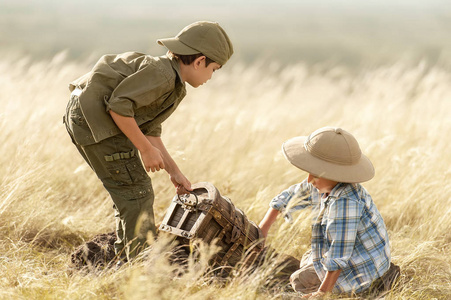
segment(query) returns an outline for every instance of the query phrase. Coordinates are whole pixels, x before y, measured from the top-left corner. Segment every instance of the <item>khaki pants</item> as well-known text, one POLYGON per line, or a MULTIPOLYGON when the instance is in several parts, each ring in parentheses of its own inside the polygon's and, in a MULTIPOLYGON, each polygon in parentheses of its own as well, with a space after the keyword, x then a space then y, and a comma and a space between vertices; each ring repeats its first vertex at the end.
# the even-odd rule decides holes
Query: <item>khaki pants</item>
POLYGON ((300 265, 300 269, 293 273, 290 278, 290 282, 292 286, 295 291, 300 292, 304 294, 308 294, 314 292, 318 290, 321 284, 321 282, 317 275, 312 262, 311 257, 311 249, 303 255, 300 265))
POLYGON ((136 256, 139 251, 146 246, 147 234, 151 231, 155 236, 155 227, 153 207, 154 194, 150 178, 145 170, 135 147, 125 135, 121 134, 108 138, 97 143, 78 143, 90 133, 89 128, 79 107, 78 97, 72 96, 68 105, 64 121, 69 134, 78 151, 101 181, 113 200, 115 213, 117 240, 115 244, 115 253, 123 259, 130 259, 136 256))

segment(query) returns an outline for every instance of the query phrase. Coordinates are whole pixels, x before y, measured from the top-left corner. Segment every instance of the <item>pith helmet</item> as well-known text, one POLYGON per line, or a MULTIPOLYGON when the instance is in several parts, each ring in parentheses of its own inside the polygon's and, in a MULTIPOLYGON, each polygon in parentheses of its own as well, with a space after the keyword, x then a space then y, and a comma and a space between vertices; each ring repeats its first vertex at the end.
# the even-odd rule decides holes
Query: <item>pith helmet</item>
POLYGON ((325 127, 317 130, 308 136, 303 136, 295 137, 285 142, 282 146, 283 152, 287 160, 295 166, 313 175, 335 181, 340 182, 355 183, 367 181, 374 177, 375 171, 371 162, 362 152, 356 139, 348 132, 340 128, 330 127, 325 127))

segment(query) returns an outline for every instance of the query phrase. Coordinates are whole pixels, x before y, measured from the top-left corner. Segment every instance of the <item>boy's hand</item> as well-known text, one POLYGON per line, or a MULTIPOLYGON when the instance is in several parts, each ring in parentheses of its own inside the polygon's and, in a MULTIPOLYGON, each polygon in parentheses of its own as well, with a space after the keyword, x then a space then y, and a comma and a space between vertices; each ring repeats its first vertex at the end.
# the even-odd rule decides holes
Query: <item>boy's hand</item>
POLYGON ((126 117, 118 114, 111 110, 109 112, 112 118, 116 124, 120 129, 130 140, 136 148, 140 151, 142 160, 145 168, 147 172, 151 171, 153 172, 158 171, 165 168, 164 158, 161 150, 154 146, 145 136, 139 128, 136 121, 133 117, 126 117))
POLYGON ((152 146, 145 150, 146 151, 141 151, 141 157, 145 168, 147 172, 152 171, 152 172, 159 171, 165 168, 163 157, 163 156, 160 150, 155 147, 152 146))
POLYGON ((192 191, 191 184, 189 180, 180 172, 169 176, 172 182, 176 188, 177 191, 176 191, 178 195, 186 194, 190 191, 192 191))

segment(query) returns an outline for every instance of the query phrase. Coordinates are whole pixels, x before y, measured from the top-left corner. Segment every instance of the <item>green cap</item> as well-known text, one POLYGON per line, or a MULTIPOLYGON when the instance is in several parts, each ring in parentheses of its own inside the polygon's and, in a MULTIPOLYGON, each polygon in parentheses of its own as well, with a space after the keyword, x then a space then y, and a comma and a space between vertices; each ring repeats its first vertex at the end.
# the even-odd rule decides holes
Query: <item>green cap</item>
POLYGON ((233 54, 233 47, 231 42, 224 29, 220 27, 217 22, 200 21, 191 24, 182 29, 177 36, 170 38, 158 39, 157 43, 167 48, 175 54, 184 55, 189 55, 201 53, 213 60, 220 65, 224 65, 233 54))

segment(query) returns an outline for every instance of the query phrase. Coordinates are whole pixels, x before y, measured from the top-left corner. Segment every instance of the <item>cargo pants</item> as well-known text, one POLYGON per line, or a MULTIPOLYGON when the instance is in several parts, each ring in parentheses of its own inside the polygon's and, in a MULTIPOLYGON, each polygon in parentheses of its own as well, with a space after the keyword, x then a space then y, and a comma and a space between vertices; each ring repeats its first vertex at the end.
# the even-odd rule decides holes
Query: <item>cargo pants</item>
POLYGON ((72 93, 63 120, 74 144, 81 155, 101 181, 113 200, 115 213, 117 240, 114 245, 116 254, 120 259, 130 259, 136 256, 146 245, 148 232, 151 232, 155 237, 155 225, 153 208, 154 196, 151 180, 143 166, 136 148, 124 134, 119 134, 96 143, 88 141, 91 133, 80 107, 78 96, 72 93))

